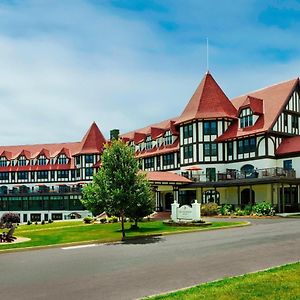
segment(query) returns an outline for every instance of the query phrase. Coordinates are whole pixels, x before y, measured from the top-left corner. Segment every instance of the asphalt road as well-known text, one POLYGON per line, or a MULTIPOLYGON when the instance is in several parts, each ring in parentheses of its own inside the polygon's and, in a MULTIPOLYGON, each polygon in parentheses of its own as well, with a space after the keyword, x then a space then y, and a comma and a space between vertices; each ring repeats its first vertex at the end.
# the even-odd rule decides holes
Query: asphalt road
POLYGON ((251 272, 300 260, 300 219, 280 219, 272 220, 254 220, 252 226, 240 228, 184 234, 173 235, 128 243, 104 245, 82 248, 53 249, 0 254, 0 298, 4 300, 23 299, 54 299, 58 300, 67 299, 132 299, 185 287, 230 276, 251 272))

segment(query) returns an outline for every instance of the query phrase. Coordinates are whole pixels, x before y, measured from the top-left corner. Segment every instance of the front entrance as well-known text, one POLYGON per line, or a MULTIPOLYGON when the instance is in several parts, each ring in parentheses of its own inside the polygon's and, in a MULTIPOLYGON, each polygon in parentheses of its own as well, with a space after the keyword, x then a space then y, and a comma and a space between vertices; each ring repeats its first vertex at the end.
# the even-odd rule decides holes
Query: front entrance
POLYGON ((165 210, 171 210, 171 205, 174 201, 174 197, 172 193, 167 193, 165 196, 165 210))
POLYGON ((282 188, 280 188, 280 207, 278 208, 279 212, 291 213, 292 212, 298 212, 300 209, 300 205, 298 201, 298 188, 296 187, 290 186, 292 187, 285 187, 284 190, 284 195, 282 195, 282 188), (282 196, 284 196, 284 199, 282 199, 282 196), (284 204, 284 208, 283 206, 284 204))
POLYGON ((254 205, 255 203, 255 192, 253 191, 248 188, 243 190, 242 189, 241 196, 241 207, 243 208, 247 205, 254 205))

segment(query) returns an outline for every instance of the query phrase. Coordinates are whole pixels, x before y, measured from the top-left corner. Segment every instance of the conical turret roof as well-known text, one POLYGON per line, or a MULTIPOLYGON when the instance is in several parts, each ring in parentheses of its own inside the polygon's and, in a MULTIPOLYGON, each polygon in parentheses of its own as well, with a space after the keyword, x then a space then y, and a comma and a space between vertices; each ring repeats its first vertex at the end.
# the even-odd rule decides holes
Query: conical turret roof
POLYGON ((195 92, 176 123, 178 124, 190 121, 196 119, 206 119, 227 117, 230 118, 237 118, 237 113, 236 109, 209 72, 207 72, 197 88, 195 92))

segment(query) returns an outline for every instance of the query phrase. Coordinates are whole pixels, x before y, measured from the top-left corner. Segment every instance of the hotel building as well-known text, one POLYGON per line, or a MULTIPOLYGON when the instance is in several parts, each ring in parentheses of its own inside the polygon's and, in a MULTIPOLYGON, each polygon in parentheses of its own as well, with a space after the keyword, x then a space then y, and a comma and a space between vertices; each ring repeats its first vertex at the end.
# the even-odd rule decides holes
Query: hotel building
MULTIPOLYGON (((236 206, 243 206, 264 201, 272 203, 279 212, 287 212, 300 211, 299 193, 300 177, 300 135, 299 131, 300 105, 300 87, 298 78, 270 86, 230 100, 224 93, 211 74, 207 72, 180 116, 120 135, 121 139, 135 149, 136 156, 151 182, 156 195, 156 210, 169 210, 175 198, 182 203, 189 203, 196 198, 201 203, 215 202, 219 204, 227 203, 236 206)), ((88 214, 80 202, 82 185, 92 180, 93 173, 99 168, 102 153, 106 140, 97 125, 93 123, 81 142, 54 144, 48 144, 0 147, 0 215, 7 211, 19 212, 22 222, 82 217, 88 214)))

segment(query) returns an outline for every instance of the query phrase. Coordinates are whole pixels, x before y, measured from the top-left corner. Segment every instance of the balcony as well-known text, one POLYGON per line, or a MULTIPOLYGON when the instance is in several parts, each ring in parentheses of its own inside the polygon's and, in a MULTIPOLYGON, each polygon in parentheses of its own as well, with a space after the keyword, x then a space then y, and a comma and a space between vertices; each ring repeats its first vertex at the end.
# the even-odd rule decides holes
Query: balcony
POLYGON ((219 172, 213 176, 212 175, 208 176, 205 174, 193 174, 193 172, 182 172, 182 176, 184 176, 194 182, 220 182, 238 180, 258 179, 271 178, 284 178, 291 179, 296 178, 296 173, 294 169, 288 170, 278 167, 273 168, 255 169, 246 172, 233 169, 227 169, 226 172, 222 173, 219 172))

